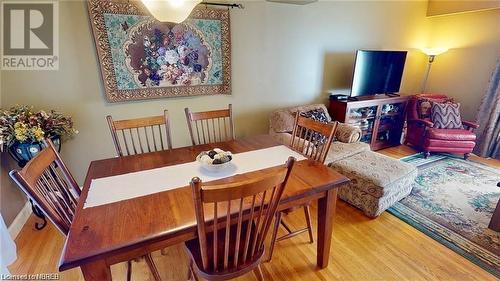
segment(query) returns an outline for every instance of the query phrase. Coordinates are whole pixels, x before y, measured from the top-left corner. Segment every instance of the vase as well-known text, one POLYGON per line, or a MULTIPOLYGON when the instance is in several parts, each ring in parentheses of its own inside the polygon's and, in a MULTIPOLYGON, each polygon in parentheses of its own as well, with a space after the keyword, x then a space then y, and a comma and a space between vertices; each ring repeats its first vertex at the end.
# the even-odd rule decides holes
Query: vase
MULTIPOLYGON (((24 143, 15 141, 9 148, 9 153, 14 159, 20 167, 24 167, 28 161, 29 161, 34 157, 46 146, 41 142, 24 142, 24 143)), ((60 136, 55 136, 50 138, 58 152, 60 151, 61 147, 61 143, 60 136)))

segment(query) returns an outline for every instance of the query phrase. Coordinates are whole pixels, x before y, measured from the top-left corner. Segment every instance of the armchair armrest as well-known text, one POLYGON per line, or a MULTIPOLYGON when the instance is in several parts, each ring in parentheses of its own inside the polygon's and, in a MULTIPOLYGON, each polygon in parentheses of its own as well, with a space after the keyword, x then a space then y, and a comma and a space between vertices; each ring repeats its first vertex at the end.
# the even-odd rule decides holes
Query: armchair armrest
POLYGON ((358 127, 343 123, 339 122, 336 130, 335 135, 336 140, 337 140, 344 143, 355 143, 359 141, 361 137, 361 131, 358 127))
POLYGON ((421 119, 414 119, 410 120, 407 120, 408 124, 416 123, 417 124, 423 125, 425 127, 433 127, 433 122, 421 119))
POLYGON ((472 122, 464 120, 462 120, 462 124, 466 127, 468 128, 466 129, 475 129, 479 128, 479 124, 472 122))

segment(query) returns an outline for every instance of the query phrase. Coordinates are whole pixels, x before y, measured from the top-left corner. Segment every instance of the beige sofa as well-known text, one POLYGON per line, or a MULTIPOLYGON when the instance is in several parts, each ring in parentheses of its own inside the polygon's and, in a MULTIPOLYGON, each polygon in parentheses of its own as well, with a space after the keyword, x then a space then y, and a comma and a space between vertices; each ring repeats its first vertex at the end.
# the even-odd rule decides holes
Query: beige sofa
MULTIPOLYGON (((363 151, 369 151, 370 149, 369 145, 365 143, 359 142, 361 135, 359 128, 341 123, 340 122, 335 135, 335 140, 332 144, 325 163, 331 163, 351 156, 363 151)), ((288 145, 291 143, 291 134, 293 130, 295 118, 295 114, 298 112, 305 112, 316 109, 322 109, 326 114, 328 121, 332 121, 324 104, 312 104, 314 105, 309 105, 283 109, 274 112, 270 114, 269 134, 281 143, 288 145)))
MULTIPOLYGON (((360 142, 361 132, 359 128, 345 124, 339 123, 334 140, 324 163, 351 179, 348 185, 339 189, 338 195, 343 200, 360 209, 369 217, 376 217, 396 202, 410 194, 413 182, 418 174, 415 166, 371 151, 368 144, 360 142)), ((289 146, 291 139, 291 134, 294 125, 295 115, 298 111, 304 112, 316 109, 322 109, 326 114, 328 121, 332 121, 325 106, 321 104, 309 105, 283 109, 271 113, 270 117, 269 134, 279 142, 289 146)))

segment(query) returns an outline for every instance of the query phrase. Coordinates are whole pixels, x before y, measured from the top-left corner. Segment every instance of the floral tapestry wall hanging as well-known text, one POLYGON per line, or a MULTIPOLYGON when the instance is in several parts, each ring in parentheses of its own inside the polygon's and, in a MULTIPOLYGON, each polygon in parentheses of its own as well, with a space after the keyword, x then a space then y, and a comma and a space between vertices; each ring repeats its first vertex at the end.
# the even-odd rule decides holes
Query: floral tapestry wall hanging
POLYGON ((194 9, 189 18, 181 24, 159 22, 149 15, 140 2, 130 1, 89 0, 88 9, 107 99, 111 102, 167 97, 224 94, 231 94, 230 59, 230 28, 229 11, 224 9, 211 9, 202 6, 194 9))

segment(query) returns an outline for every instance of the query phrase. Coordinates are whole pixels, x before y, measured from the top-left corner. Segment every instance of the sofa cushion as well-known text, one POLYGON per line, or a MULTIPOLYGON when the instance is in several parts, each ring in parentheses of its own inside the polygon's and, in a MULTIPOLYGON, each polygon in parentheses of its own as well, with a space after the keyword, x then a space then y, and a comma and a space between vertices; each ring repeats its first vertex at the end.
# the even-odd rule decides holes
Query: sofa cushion
POLYGON ((427 134, 428 138, 432 139, 436 139, 452 141, 475 141, 476 139, 476 135, 472 132, 468 130, 462 129, 445 129, 431 128, 427 130, 427 134))
POLYGON ((425 151, 448 152, 465 153, 471 153, 476 144, 474 141, 454 141, 434 139, 425 139, 423 143, 423 148, 425 151))
POLYGON ((365 151, 335 162, 329 165, 329 166, 350 179, 353 186, 371 196, 378 198, 398 192, 394 190, 399 185, 393 184, 405 177, 412 177, 416 176, 416 168, 415 166, 372 151, 365 151))
POLYGON ((431 111, 431 119, 434 124, 434 128, 455 129, 459 129, 464 128, 461 121, 460 110, 460 103, 434 103, 433 101, 431 111))
MULTIPOLYGON (((360 142, 352 143, 345 143, 338 141, 333 141, 330 147, 329 151, 325 160, 325 164, 329 164, 336 161, 347 158, 358 153, 365 151, 370 151, 370 147, 368 144, 360 142)), ((292 134, 288 133, 280 133, 270 132, 270 135, 277 141, 285 145, 290 146, 292 134)))

